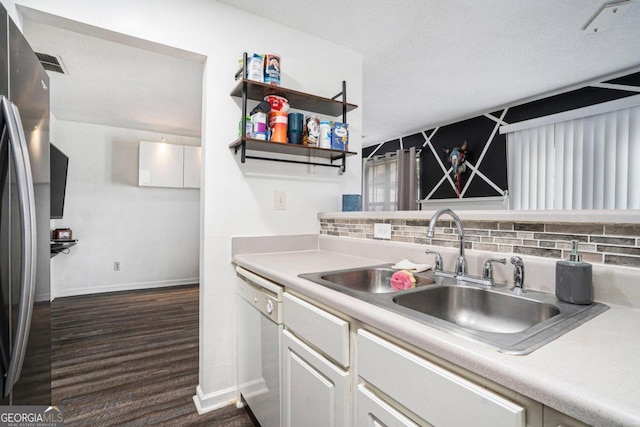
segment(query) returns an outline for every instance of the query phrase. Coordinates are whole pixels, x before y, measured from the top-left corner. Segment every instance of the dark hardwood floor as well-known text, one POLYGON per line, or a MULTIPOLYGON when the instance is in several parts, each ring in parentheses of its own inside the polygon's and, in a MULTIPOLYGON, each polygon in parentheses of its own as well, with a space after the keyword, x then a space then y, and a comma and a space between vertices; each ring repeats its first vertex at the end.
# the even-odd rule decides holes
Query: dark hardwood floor
POLYGON ((64 405, 65 426, 140 426, 155 425, 178 426, 214 426, 247 427, 253 425, 246 411, 231 406, 199 416, 192 400, 198 381, 198 310, 198 287, 194 285, 150 290, 113 293, 55 299, 51 306, 52 340, 52 403, 64 405))

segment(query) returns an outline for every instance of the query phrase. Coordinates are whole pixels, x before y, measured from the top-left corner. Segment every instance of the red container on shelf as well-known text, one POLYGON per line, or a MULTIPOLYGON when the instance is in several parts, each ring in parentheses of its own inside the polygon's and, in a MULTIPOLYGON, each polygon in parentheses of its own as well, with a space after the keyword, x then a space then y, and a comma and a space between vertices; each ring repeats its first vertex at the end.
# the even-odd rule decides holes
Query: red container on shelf
POLYGON ((270 141, 280 143, 287 143, 288 114, 284 111, 274 111, 272 110, 269 114, 269 127, 271 131, 271 136, 270 141))
POLYGON ((274 95, 268 95, 264 97, 264 101, 266 101, 270 104, 272 111, 281 111, 288 112, 289 108, 288 100, 282 96, 274 95))

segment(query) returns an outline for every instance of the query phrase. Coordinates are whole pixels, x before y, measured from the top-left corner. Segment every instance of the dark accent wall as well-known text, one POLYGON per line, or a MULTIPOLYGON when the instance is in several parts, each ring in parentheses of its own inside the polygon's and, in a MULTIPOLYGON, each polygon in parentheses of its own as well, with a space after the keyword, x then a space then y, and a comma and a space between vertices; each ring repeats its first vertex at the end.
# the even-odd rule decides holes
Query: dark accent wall
POLYGON ((506 123, 513 123, 562 112, 584 107, 639 94, 635 92, 626 91, 593 87, 585 87, 579 89, 517 106, 510 108, 505 117, 506 123))
POLYGON ((610 80, 609 80, 604 83, 615 84, 634 86, 640 86, 640 72, 635 72, 637 73, 630 74, 625 76, 610 80))
MULTIPOLYGON (((443 165, 449 168, 448 157, 444 150, 459 147, 467 140, 467 146, 466 161, 476 166, 481 173, 488 176, 493 183, 503 189, 507 188, 506 168, 496 169, 494 164, 506 164, 506 139, 504 135, 496 134, 492 140, 488 140, 497 124, 498 123, 484 116, 479 116, 438 128, 431 139, 431 143, 443 165), (490 141, 489 148, 480 163, 480 157, 485 146, 490 141)), ((427 183, 427 185, 421 185, 421 198, 426 197, 445 174, 431 149, 426 149, 421 152, 421 183, 427 183)), ((497 196, 502 195, 484 180, 473 174, 472 169, 468 168, 461 176, 461 188, 465 188, 469 180, 473 176, 468 188, 464 195, 468 197, 497 196)), ((457 198, 455 189, 446 181, 436 189, 431 198, 435 199, 452 198, 457 198)), ((433 129, 426 132, 427 136, 432 134, 433 129)))
MULTIPOLYGON (((466 138, 468 140, 467 161, 476 166, 482 177, 475 174, 463 198, 503 195, 495 187, 503 191, 508 190, 507 173, 506 135, 495 134, 490 141, 490 137, 496 125, 495 121, 485 115, 475 117, 438 127, 430 142, 445 167, 450 167, 443 148, 452 148, 461 145, 466 138), (489 144, 482 161, 478 164, 483 148, 489 144)), ((587 86, 581 88, 508 108, 503 121, 508 124, 576 109, 638 94, 638 92, 616 89, 587 86)), ((438 185, 444 174, 440 165, 427 143, 425 136, 429 137, 435 129, 427 129, 423 133, 413 134, 372 146, 363 148, 363 157, 382 155, 388 152, 394 152, 401 147, 415 146, 422 149, 420 156, 420 199, 424 198, 435 189, 431 199, 457 198, 455 189, 447 182, 438 185)), ((603 82, 609 84, 632 86, 640 87, 640 72, 630 74, 603 82)), ((465 187, 473 172, 468 167, 461 179, 461 188, 465 187)), ((503 110, 486 112, 497 119, 502 115, 503 110)))

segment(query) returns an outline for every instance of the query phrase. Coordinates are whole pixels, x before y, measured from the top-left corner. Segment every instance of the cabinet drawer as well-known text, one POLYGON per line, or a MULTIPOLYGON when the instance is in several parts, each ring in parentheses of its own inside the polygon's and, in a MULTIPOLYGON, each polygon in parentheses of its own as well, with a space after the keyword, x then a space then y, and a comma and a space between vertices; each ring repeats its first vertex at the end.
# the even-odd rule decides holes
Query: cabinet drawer
POLYGON ((417 427, 419 426, 406 417, 400 412, 387 403, 382 400, 377 396, 363 384, 359 384, 357 395, 357 427, 417 427))
POLYGON ((505 399, 498 395, 380 338, 364 330, 358 330, 357 363, 358 375, 370 383, 429 423, 439 427, 472 425, 478 427, 511 426, 516 427, 525 426, 525 408, 505 399))
POLYGON ((345 368, 349 367, 349 323, 315 306, 288 293, 284 293, 284 322, 286 327, 321 351, 327 356, 345 368))

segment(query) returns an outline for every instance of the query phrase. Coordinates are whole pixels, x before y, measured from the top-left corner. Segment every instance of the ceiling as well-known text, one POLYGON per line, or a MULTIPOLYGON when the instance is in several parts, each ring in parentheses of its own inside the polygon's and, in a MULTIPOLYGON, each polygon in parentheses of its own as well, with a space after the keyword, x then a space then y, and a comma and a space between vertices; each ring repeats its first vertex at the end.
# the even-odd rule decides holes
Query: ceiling
POLYGON ((184 59, 180 53, 158 46, 129 39, 117 42, 61 27, 59 23, 52 25, 30 18, 35 17, 39 19, 40 15, 26 14, 23 24, 23 31, 33 50, 59 57, 67 74, 49 72, 51 93, 50 98, 52 112, 57 119, 157 132, 162 134, 199 137, 201 133, 203 61, 184 59), (134 47, 132 43, 145 47, 134 47))
MULTIPOLYGON (((441 1, 405 0, 322 0, 277 0, 277 7, 261 7, 258 14, 265 18, 353 49, 363 54, 363 130, 365 146, 473 116, 488 111, 640 68, 640 0, 628 0, 629 7, 621 8, 610 28, 588 35, 582 30, 609 1, 605 0, 538 0, 534 2, 454 0, 441 1)), ((69 74, 65 76, 52 76, 52 110, 58 118, 195 136, 200 135, 202 63, 164 55, 41 23, 26 16, 24 31, 34 50, 61 56, 69 74)), ((255 14, 255 0, 216 0, 233 7, 255 14)))

